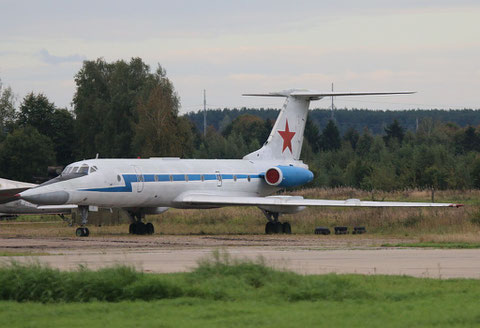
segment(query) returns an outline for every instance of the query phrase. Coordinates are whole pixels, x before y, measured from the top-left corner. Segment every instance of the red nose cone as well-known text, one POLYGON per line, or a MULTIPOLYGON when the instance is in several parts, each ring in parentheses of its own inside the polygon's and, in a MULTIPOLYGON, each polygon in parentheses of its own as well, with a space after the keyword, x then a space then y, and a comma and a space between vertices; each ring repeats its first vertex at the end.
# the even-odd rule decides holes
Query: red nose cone
POLYGON ((267 170, 266 174, 266 178, 267 182, 271 184, 275 184, 279 181, 280 177, 280 176, 279 172, 275 169, 271 168, 272 169, 267 170))

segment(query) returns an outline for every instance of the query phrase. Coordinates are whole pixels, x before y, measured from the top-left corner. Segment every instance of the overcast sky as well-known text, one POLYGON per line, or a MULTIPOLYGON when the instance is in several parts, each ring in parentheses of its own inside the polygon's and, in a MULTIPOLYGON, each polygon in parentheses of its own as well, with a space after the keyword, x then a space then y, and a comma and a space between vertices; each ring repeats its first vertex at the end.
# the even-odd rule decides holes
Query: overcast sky
MULTIPOLYGON (((83 61, 102 57, 109 61, 140 57, 154 69, 159 62, 166 70, 181 98, 182 112, 198 110, 203 102, 203 89, 207 90, 208 107, 280 107, 282 99, 242 98, 241 93, 275 91, 293 88, 305 88, 328 92, 334 82, 336 91, 396 91, 411 90, 419 92, 411 96, 349 98, 335 99, 337 108, 480 108, 480 2, 460 0, 450 1, 435 0, 395 1, 384 0, 288 1, 181 1, 45 1, 0 0, 0 77, 5 85, 10 85, 21 99, 29 92, 42 92, 58 106, 71 108, 72 95, 75 91, 74 76, 80 69, 83 61)), ((329 107, 329 100, 322 100, 311 107, 329 107)))

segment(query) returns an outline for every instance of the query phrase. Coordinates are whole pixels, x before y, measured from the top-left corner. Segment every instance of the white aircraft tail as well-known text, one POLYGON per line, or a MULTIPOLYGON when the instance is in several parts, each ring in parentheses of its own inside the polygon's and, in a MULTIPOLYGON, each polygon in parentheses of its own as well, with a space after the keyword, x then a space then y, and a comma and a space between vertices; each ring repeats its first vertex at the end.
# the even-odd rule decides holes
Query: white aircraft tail
POLYGON ((300 155, 303 142, 303 137, 310 101, 322 99, 324 97, 375 95, 410 94, 415 92, 372 92, 340 93, 329 92, 324 93, 308 90, 303 90, 293 89, 284 91, 264 94, 243 94, 248 96, 287 97, 286 101, 278 116, 271 132, 267 140, 260 149, 244 156, 244 159, 251 160, 261 160, 274 159, 287 161, 292 160, 299 160, 300 155))

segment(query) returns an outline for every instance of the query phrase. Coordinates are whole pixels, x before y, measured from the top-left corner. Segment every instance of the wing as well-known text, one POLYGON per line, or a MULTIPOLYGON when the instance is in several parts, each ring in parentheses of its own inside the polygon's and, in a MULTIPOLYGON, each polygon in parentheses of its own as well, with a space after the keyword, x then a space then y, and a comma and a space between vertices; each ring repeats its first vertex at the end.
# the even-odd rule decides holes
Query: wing
POLYGON ((7 203, 19 199, 17 194, 38 185, 34 184, 0 178, 0 204, 7 203))
POLYGON ((336 207, 459 207, 463 206, 462 204, 444 203, 405 202, 361 201, 357 199, 339 200, 309 199, 305 199, 299 196, 271 196, 267 197, 229 196, 201 194, 187 194, 176 199, 176 203, 188 206, 251 206, 267 206, 290 207, 313 206, 336 207))

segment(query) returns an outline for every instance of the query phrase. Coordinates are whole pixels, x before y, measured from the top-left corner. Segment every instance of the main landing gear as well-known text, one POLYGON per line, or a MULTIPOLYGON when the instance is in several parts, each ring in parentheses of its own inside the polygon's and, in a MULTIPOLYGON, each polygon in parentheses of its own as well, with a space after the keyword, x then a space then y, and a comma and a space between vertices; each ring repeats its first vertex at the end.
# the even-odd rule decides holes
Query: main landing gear
POLYGON ((79 206, 79 208, 81 215, 82 222, 81 223, 81 227, 77 228, 75 232, 77 237, 88 237, 89 235, 89 229, 86 227, 84 226, 87 224, 88 220, 88 206, 79 206))
POLYGON ((142 222, 142 216, 141 214, 129 212, 130 217, 133 222, 130 224, 129 229, 129 233, 132 234, 143 235, 147 234, 150 235, 154 233, 154 228, 153 224, 149 222, 147 223, 142 222))
POLYGON ((291 226, 289 222, 283 222, 283 223, 278 220, 279 216, 279 213, 271 212, 264 210, 262 210, 268 221, 265 227, 265 233, 268 234, 278 234, 282 233, 287 234, 291 234, 291 226))

